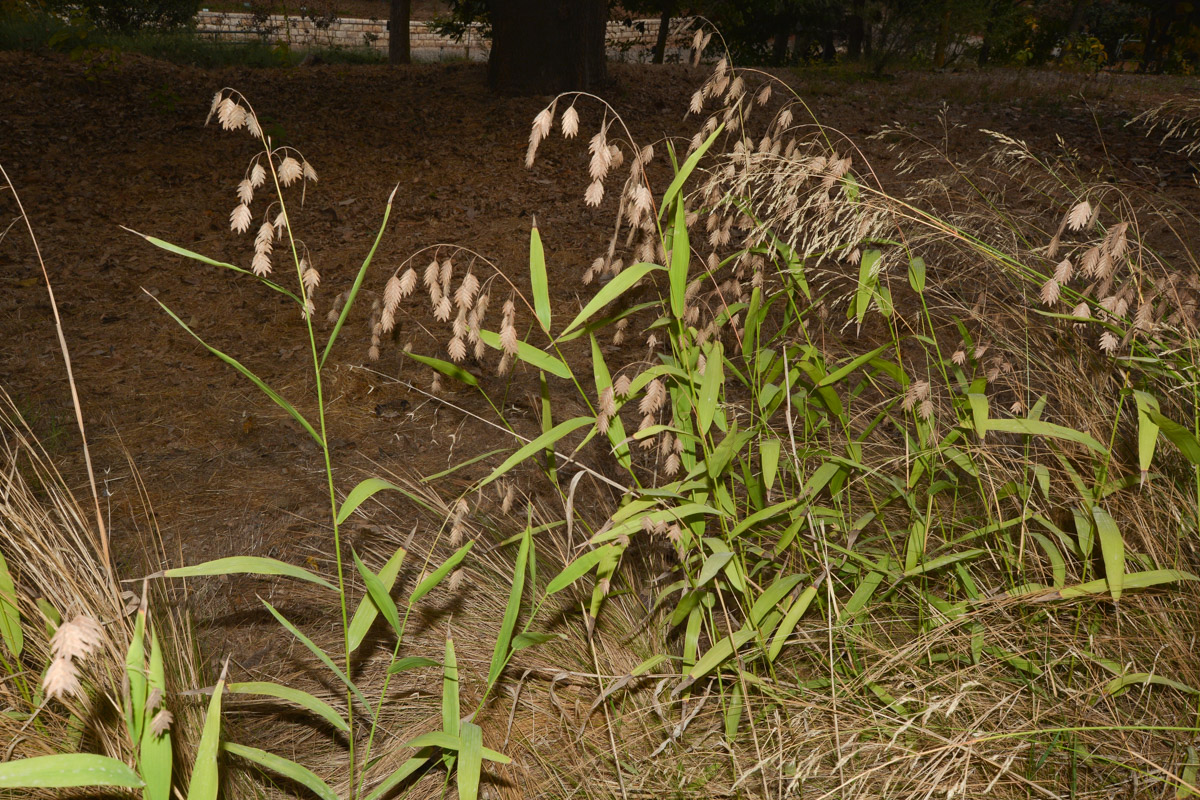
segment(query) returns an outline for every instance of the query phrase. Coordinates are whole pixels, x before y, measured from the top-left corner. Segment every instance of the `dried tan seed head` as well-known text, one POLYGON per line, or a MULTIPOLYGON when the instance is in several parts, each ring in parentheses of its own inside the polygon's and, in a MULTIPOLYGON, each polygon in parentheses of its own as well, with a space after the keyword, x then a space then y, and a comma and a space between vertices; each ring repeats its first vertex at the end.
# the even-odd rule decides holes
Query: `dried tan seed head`
POLYGON ((1069 258, 1066 258, 1057 264, 1054 275, 1054 279, 1060 284, 1068 284, 1073 276, 1073 266, 1069 258))
POLYGON ((417 275, 414 269, 410 268, 399 278, 399 295, 401 299, 409 296, 414 291, 417 281, 417 275))
POLYGON ((254 191, 254 187, 250 179, 244 179, 239 183, 236 191, 239 201, 243 204, 248 205, 252 202, 254 191))
POLYGON ((303 168, 300 162, 291 156, 286 156, 280 163, 277 169, 278 177, 281 185, 286 187, 303 177, 303 168))
POLYGON ((660 379, 654 378, 646 387, 644 395, 639 404, 639 411, 644 414, 648 415, 656 413, 661 408, 665 401, 666 397, 666 390, 660 379))
POLYGON ((1044 305, 1051 306, 1055 305, 1059 301, 1061 286, 1055 278, 1051 278, 1042 285, 1040 293, 1041 299, 1044 305))
POLYGON ((403 297, 403 292, 401 279, 393 274, 386 283, 383 294, 384 310, 392 309, 393 310, 398 307, 399 303, 403 297))
POLYGON ((595 207, 601 203, 604 193, 604 186, 602 181, 598 179, 592 181, 589 185, 585 193, 585 204, 595 207))
POLYGON ((67 657, 60 657, 54 659, 46 672, 42 682, 43 691, 47 699, 62 699, 72 696, 82 696, 82 690, 79 680, 78 671, 73 661, 67 657))
POLYGON ((264 277, 272 272, 272 264, 269 252, 259 251, 254 254, 251 266, 252 272, 259 277, 264 277))
POLYGON ((165 708, 158 711, 151 721, 150 726, 150 730, 153 736, 160 737, 166 733, 170 728, 173 722, 173 716, 171 712, 165 708))
POLYGON ((607 123, 592 137, 589 143, 589 151, 591 155, 589 163, 589 173, 593 181, 601 181, 605 178, 612 163, 612 152, 609 147, 606 139, 607 123))
POLYGON ((302 163, 302 175, 305 180, 314 182, 318 182, 318 178, 317 173, 310 163, 306 159, 302 163))
POLYGON ((311 293, 320 285, 320 273, 314 268, 310 266, 302 272, 302 280, 307 291, 311 293))
POLYGON ((566 138, 573 138, 577 135, 579 127, 579 117, 578 113, 572 104, 563 115, 560 122, 562 135, 566 138))
POLYGON ((469 268, 467 273, 462 280, 458 289, 455 295, 455 301, 460 308, 469 308, 473 306, 476 297, 480 286, 478 279, 469 268))
POLYGON ((245 122, 248 133, 254 138, 259 140, 263 139, 263 131, 257 119, 256 115, 251 112, 247 112, 245 122))
POLYGON ((234 130, 243 126, 246 120, 246 111, 239 104, 230 97, 225 97, 219 104, 216 111, 219 123, 224 130, 234 130))
POLYGON ((97 649, 104 640, 104 630, 95 619, 86 615, 77 615, 70 621, 60 625, 50 640, 50 654, 54 658, 84 659, 97 649))
POLYGON ((252 219, 251 211, 248 205, 244 204, 240 204, 230 213, 230 223, 232 232, 240 234, 244 233, 249 229, 252 219))
POLYGON ((615 380, 613 386, 615 394, 622 397, 627 397, 629 393, 631 382, 628 376, 620 373, 615 380))
POLYGON ((1092 213, 1092 207, 1088 201, 1085 200, 1078 203, 1069 210, 1066 220, 1068 229, 1075 232, 1082 230, 1085 226, 1092 213))

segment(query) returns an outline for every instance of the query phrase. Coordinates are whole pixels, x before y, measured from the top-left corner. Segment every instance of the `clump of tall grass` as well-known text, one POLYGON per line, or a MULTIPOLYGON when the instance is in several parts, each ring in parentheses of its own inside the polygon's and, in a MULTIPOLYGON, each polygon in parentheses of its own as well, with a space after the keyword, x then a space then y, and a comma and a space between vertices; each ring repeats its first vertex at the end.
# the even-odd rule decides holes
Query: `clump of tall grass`
MULTIPOLYGON (((779 786, 833 796, 1008 793, 1101 792, 1116 781, 1140 780, 1186 788, 1195 781, 1193 706, 1200 680, 1188 655, 1195 616, 1170 614, 1173 605, 1194 606, 1197 464, 1193 286, 1141 232, 1132 204, 997 133, 992 172, 939 158, 944 168, 909 197, 887 191, 852 142, 821 125, 801 103, 773 101, 774 88, 721 62, 690 104, 696 114, 715 104, 685 152, 612 139, 620 118, 606 105, 588 143, 587 205, 603 203, 610 174, 619 169, 616 229, 609 248, 581 277, 604 284, 564 323, 556 322, 539 233, 531 233, 529 299, 515 291, 489 327, 485 285, 514 283, 493 266, 483 278, 445 258, 431 261, 423 277, 434 320, 452 324, 442 355, 408 354, 443 376, 486 389, 472 361, 507 375, 518 363, 539 376, 543 429, 471 488, 482 489, 542 452, 570 525, 589 535, 565 575, 594 574, 581 620, 591 626, 614 593, 644 591, 645 576, 621 567, 647 548, 668 555, 667 575, 654 592, 652 623, 675 631, 676 644, 615 679, 623 690, 600 699, 636 725, 610 728, 615 762, 596 794, 696 790, 771 794, 779 786), (558 470, 599 441, 613 470, 582 470, 567 483, 558 470), (657 198, 645 170, 656 149, 667 149, 675 177, 657 198), (626 364, 613 364, 599 339, 610 334, 615 347, 641 329, 646 347, 626 364), (569 386, 583 415, 558 415, 553 384, 569 386), (567 350, 577 338, 590 341, 591 367, 580 369, 567 350), (667 674, 649 691, 635 677, 665 665, 667 674), (663 752, 672 752, 676 770, 655 769, 663 752), (1127 632, 1154 631, 1152 646, 1127 632)), ((532 123, 527 165, 558 126, 566 139, 579 135, 581 94, 557 98, 532 123)), ((387 284, 372 355, 420 278, 403 266, 387 284)), ((594 763, 562 767, 583 789, 594 763)))

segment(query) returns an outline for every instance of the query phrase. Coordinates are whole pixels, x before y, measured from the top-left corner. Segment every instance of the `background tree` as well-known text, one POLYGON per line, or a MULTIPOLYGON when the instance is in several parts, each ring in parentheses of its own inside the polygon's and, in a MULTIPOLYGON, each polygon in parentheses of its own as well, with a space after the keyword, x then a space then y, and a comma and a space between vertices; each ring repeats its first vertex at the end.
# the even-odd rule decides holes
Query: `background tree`
POLYGON ((390 0, 388 29, 389 33, 389 43, 388 56, 389 64, 395 65, 411 63, 410 36, 411 0, 390 0))
POLYGON ((526 94, 555 94, 563 91, 595 89, 605 83, 607 76, 605 39, 608 11, 606 0, 494 0, 488 5, 492 32, 492 47, 488 67, 488 81, 493 90, 505 93, 526 94))

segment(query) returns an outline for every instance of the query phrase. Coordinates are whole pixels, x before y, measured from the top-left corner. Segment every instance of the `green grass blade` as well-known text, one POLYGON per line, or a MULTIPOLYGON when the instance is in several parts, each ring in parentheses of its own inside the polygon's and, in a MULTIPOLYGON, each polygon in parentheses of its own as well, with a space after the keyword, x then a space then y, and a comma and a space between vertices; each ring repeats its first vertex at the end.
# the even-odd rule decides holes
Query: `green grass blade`
POLYGON ((427 755, 410 758, 370 792, 363 800, 379 800, 389 793, 396 787, 430 763, 433 755, 427 755))
POLYGON ((339 525, 345 522, 365 501, 381 491, 395 491, 415 502, 427 511, 435 511, 434 507, 418 495, 404 488, 378 478, 367 478, 354 487, 346 498, 338 511, 336 519, 339 525))
MULTIPOLYGON (((573 376, 570 368, 561 360, 551 353, 533 346, 523 341, 518 341, 516 357, 521 361, 535 368, 549 373, 564 380, 571 380, 573 376)), ((491 348, 498 350, 502 349, 498 333, 487 330, 480 330, 479 334, 484 343, 491 348)))
MULTIPOLYGON (((362 598, 349 626, 348 633, 349 650, 354 653, 361 644, 377 616, 378 612, 376 605, 369 595, 362 598)), ((404 547, 399 547, 378 574, 378 578, 389 595, 393 587, 406 554, 404 547)))
POLYGON ((684 184, 696 167, 699 161, 711 146, 724 129, 724 123, 721 123, 710 135, 685 161, 672 180, 662 198, 658 212, 658 217, 661 218, 667 209, 681 191, 684 184))
POLYGON ((274 559, 265 557, 243 556, 235 556, 223 558, 186 567, 172 568, 147 577, 157 577, 178 578, 235 574, 247 574, 259 576, 275 575, 295 578, 322 586, 336 592, 337 588, 325 580, 303 568, 274 559))
POLYGON ((775 580, 773 584, 757 598, 751 609, 750 618, 754 624, 759 624, 771 610, 776 610, 786 595, 792 591, 799 582, 803 579, 803 575, 795 574, 775 580))
POLYGON ((260 378, 236 359, 213 347, 197 334, 180 318, 169 308, 155 297, 151 296, 158 305, 183 329, 210 352, 247 378, 273 401, 277 405, 295 419, 309 434, 318 445, 323 447, 323 442, 319 434, 315 429, 300 413, 293 405, 276 392, 260 378))
POLYGON ((855 298, 855 317, 856 323, 860 328, 870 306, 870 301, 875 292, 878 281, 878 275, 875 271, 876 265, 880 262, 882 255, 881 251, 877 249, 871 249, 861 254, 859 264, 859 271, 857 287, 855 298))
POLYGON ((432 573, 421 582, 413 592, 409 599, 409 605, 414 604, 440 583, 450 571, 458 565, 473 546, 473 542, 467 542, 432 573))
POLYGON ((512 585, 502 621, 494 647, 488 674, 488 685, 494 684, 507 660, 512 637, 520 610, 529 555, 532 540, 531 529, 527 526, 521 540, 515 564, 512 585))
POLYGON ((0 763, 0 788, 65 788, 95 786, 105 786, 129 788, 141 788, 144 784, 142 779, 124 763, 109 757, 91 754, 70 753, 19 759, 0 763))
POLYGON ((365 584, 369 596, 376 607, 392 627, 398 640, 402 639, 403 631, 398 610, 390 594, 389 588, 384 585, 379 576, 375 575, 361 560, 356 552, 352 550, 352 557, 356 567, 365 584))
POLYGON ((1195 695, 1200 694, 1200 690, 1181 682, 1170 679, 1163 676, 1150 673, 1140 672, 1124 675, 1109 682, 1104 689, 1105 693, 1111 695, 1118 694, 1131 685, 1157 685, 1169 687, 1188 694, 1195 695))
POLYGON ((388 674, 397 674, 419 668, 438 666, 443 666, 440 662, 424 657, 407 657, 396 660, 388 669, 388 674))
POLYGON ((128 700, 125 711, 127 729, 131 742, 140 742, 145 721, 145 706, 148 694, 145 652, 145 635, 146 613, 144 609, 139 609, 136 616, 134 628, 126 654, 125 665, 125 674, 129 689, 128 700))
POLYGON ((675 210, 671 236, 671 259, 669 267, 669 292, 671 313, 678 320, 682 320, 685 310, 685 295, 691 254, 689 238, 686 223, 686 209, 681 195, 674 203, 675 210))
POLYGON ((477 488, 481 488, 501 477, 514 467, 543 450, 550 448, 561 439, 575 430, 588 425, 594 424, 596 418, 589 416, 584 416, 565 421, 557 425, 523 446, 478 484, 477 488))
POLYGON ((405 355, 418 362, 424 364, 449 377, 471 386, 478 386, 478 379, 468 371, 450 362, 435 358, 404 351, 405 355))
POLYGON ((893 345, 889 343, 881 346, 867 353, 857 356, 833 372, 826 375, 817 382, 817 387, 824 387, 831 386, 839 382, 853 372, 869 362, 893 345))
POLYGON ((767 436, 759 440, 761 474, 765 486, 768 490, 773 488, 778 469, 781 450, 781 441, 777 438, 767 436))
MULTIPOLYGON (((607 435, 615 457, 619 465, 625 469, 631 469, 632 459, 629 444, 626 440, 625 432, 621 418, 619 414, 612 417, 609 421, 607 435)), ((590 341, 593 364, 593 372, 596 385, 597 398, 607 389, 612 387, 612 378, 595 335, 590 334, 590 341)))
POLYGON ((918 294, 924 291, 926 279, 926 265, 924 259, 918 256, 910 258, 909 264, 908 277, 911 289, 918 294))
POLYGON ((1097 505, 1092 507, 1092 515, 1095 523, 1096 533, 1100 543, 1105 572, 1111 597, 1115 601, 1119 600, 1123 590, 1125 573, 1125 550, 1123 538, 1114 520, 1104 509, 1097 505))
POLYGON ((546 595, 550 596, 568 587, 589 571, 605 558, 612 558, 617 548, 613 545, 609 544, 588 551, 574 560, 550 581, 546 589, 546 595))
POLYGON ((721 390, 724 384, 724 353, 722 344, 715 340, 708 349, 706 360, 705 371, 701 381, 696 410, 699 433, 703 436, 707 434, 717 410, 721 390))
POLYGON ((23 650, 23 635, 16 590, 6 563, 2 553, 0 553, 0 635, 10 653, 14 656, 19 657, 23 650))
POLYGON ((865 609, 875 591, 882 582, 886 573, 890 569, 891 559, 885 557, 879 565, 880 569, 876 571, 869 571, 860 582, 850 599, 843 607, 838 619, 839 625, 855 617, 865 609))
POLYGON ((677 694, 700 678, 717 668, 732 657, 734 653, 747 643, 756 637, 757 633, 753 626, 746 625, 730 636, 723 637, 700 658, 688 671, 686 681, 674 690, 672 694, 677 694))
POLYGON ((445 656, 443 664, 442 725, 442 733, 457 739, 459 735, 460 715, 460 696, 458 667, 452 637, 446 637, 445 656))
POLYGON ((213 691, 195 758, 187 794, 187 800, 216 800, 220 784, 218 762, 223 690, 225 683, 225 671, 223 670, 213 691))
POLYGON ((805 588, 805 589, 787 611, 769 646, 767 656, 769 661, 774 662, 802 616, 806 612, 816 595, 818 588, 817 583, 805 588))
POLYGON ((602 287, 563 331, 558 335, 559 342, 569 333, 586 322, 599 311, 610 303, 651 272, 656 271, 661 271, 662 267, 648 263, 638 263, 624 269, 611 281, 602 287))
POLYGON ((281 775, 307 788, 322 800, 338 800, 336 793, 319 777, 309 769, 293 761, 257 748, 242 745, 231 742, 226 742, 221 746, 224 751, 243 758, 281 775))
MULTIPOLYGON (((1173 569, 1160 569, 1126 574, 1123 579, 1123 590, 1140 589, 1175 582, 1190 582, 1200 580, 1195 574, 1173 569)), ((1065 600, 1089 595, 1110 593, 1107 579, 1098 579, 1081 584, 1065 587, 1057 592, 1065 600)), ((1009 595, 1018 596, 1026 592, 1014 591, 1009 595)), ((1044 590, 1036 590, 1030 594, 1039 594, 1044 590)))
POLYGON ((531 288, 533 296, 535 314, 543 330, 549 336, 551 325, 551 311, 544 251, 535 219, 531 229, 530 244, 530 272, 531 288))
MULTIPOLYGON (((145 784, 144 800, 170 800, 173 763, 172 741, 168 730, 158 735, 153 734, 151 716, 144 726, 140 746, 140 768, 145 784)), ((163 651, 156 631, 150 630, 151 652, 147 677, 148 690, 152 693, 157 688, 165 698, 167 689, 163 651)), ((157 714, 154 708, 147 709, 147 714, 157 714)))
POLYGON ((987 421, 987 431, 994 431, 1061 439, 1078 443, 1102 455, 1107 455, 1107 448, 1091 436, 1086 433, 1052 423, 1037 420, 1009 418, 992 418, 987 421))
POLYGON ((295 704, 314 713, 342 732, 349 733, 349 726, 339 713, 324 701, 303 690, 270 682, 240 682, 227 684, 226 691, 232 694, 242 694, 272 697, 295 704))
POLYGON ((1150 416, 1150 412, 1158 410, 1157 403, 1154 397, 1144 392, 1134 390, 1134 395, 1137 407, 1139 466, 1143 481, 1152 462, 1160 427, 1150 416))
POLYGON ((226 269, 252 277, 271 289, 288 297, 302 307, 303 301, 289 290, 246 269, 226 262, 219 261, 163 240, 136 232, 128 228, 124 229, 142 238, 151 244, 159 248, 172 253, 201 263, 226 269))
POLYGON ((533 632, 524 632, 513 637, 512 642, 512 652, 516 652, 526 648, 547 643, 551 641, 560 641, 566 639, 566 635, 558 633, 552 634, 533 632))
POLYGON ((327 341, 319 363, 318 370, 322 369, 346 319, 350 312, 363 282, 368 268, 371 263, 384 233, 391 211, 396 189, 394 189, 388 199, 380 226, 372 246, 358 271, 354 282, 333 329, 327 341))
POLYGON ((461 729, 459 756, 456 779, 459 800, 477 800, 482 766, 482 731, 480 727, 470 722, 464 722, 461 729))
POLYGON ((1178 423, 1166 417, 1155 409, 1149 409, 1148 414, 1149 418, 1160 427, 1162 432, 1180 451, 1192 464, 1200 465, 1200 445, 1192 431, 1178 423))
POLYGON ((321 648, 302 632, 267 601, 259 599, 277 621, 303 644, 351 691, 360 704, 366 708, 370 707, 364 696, 358 688, 321 648))

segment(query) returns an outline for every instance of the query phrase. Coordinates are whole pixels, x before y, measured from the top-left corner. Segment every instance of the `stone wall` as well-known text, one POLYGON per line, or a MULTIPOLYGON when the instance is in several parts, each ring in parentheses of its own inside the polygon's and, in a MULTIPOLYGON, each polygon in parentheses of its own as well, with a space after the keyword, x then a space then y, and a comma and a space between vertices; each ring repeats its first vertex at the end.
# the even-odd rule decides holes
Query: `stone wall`
MULTIPOLYGON (((295 47, 325 47, 370 48, 387 53, 389 37, 386 20, 342 18, 332 20, 301 17, 201 10, 196 17, 196 33, 230 41, 262 41, 270 43, 286 42, 295 47)), ((426 21, 412 21, 409 30, 411 52, 415 60, 441 60, 454 59, 487 60, 491 42, 472 28, 460 43, 431 31, 426 21)), ((659 19, 649 19, 630 22, 609 22, 607 36, 610 57, 647 61, 658 35, 659 19)), ((690 34, 686 32, 690 19, 671 20, 673 33, 669 42, 671 54, 678 59, 690 42, 690 34)))

